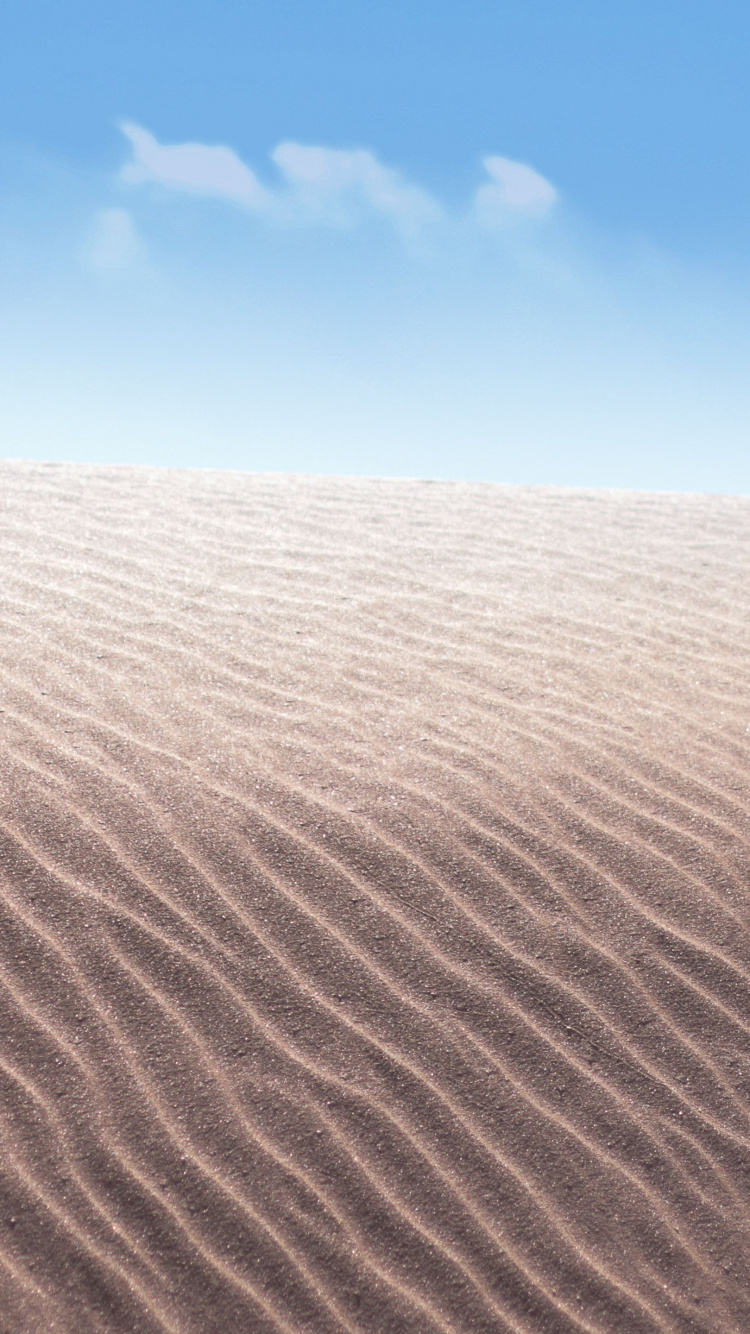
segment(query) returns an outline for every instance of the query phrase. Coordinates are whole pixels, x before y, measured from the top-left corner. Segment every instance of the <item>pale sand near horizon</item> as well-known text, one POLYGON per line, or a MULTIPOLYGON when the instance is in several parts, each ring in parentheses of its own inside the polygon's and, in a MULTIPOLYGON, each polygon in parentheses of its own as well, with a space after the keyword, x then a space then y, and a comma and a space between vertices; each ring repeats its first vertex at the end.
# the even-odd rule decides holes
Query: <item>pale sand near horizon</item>
POLYGON ((750 499, 64 465, 0 464, 0 1328, 10 1334, 235 1334, 614 1334, 744 1334, 750 1318, 750 499))

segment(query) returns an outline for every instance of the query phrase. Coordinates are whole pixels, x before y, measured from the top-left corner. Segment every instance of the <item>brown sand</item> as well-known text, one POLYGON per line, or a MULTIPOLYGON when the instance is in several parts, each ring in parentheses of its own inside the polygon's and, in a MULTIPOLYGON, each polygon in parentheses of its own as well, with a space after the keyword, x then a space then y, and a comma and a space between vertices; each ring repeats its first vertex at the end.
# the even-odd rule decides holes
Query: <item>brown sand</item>
POLYGON ((448 1334, 750 1331, 750 501, 742 499, 8 464, 0 466, 1 644, 0 709, 0 1330, 204 1334, 448 1334))

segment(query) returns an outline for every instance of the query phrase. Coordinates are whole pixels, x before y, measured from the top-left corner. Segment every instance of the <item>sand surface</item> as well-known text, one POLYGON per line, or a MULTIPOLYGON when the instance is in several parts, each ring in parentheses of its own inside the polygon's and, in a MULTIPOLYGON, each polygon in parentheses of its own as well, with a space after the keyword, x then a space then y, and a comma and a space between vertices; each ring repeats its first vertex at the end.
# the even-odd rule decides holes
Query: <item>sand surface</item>
POLYGON ((46 465, 0 464, 0 1326, 4 1334, 439 1334, 748 1333, 750 1318, 750 500, 46 465))

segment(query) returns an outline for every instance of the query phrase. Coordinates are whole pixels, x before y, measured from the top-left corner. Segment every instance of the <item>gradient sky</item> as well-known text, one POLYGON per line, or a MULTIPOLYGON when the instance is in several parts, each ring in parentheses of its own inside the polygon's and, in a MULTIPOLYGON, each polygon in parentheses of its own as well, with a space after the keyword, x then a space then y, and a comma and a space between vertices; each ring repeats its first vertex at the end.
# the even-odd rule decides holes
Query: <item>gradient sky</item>
POLYGON ((167 3, 163 0, 5 0, 0 26, 0 391, 5 457, 750 493, 750 177, 746 144, 750 113, 750 7, 733 2, 523 3, 423 0, 167 3))

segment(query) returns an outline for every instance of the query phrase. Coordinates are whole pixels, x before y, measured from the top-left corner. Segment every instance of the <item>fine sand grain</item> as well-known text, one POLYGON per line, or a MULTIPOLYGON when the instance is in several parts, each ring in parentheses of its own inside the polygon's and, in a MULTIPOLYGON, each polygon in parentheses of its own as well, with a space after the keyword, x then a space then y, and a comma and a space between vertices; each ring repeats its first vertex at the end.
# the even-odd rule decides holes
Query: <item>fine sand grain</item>
POLYGON ((0 468, 0 1323, 3 1334, 655 1334, 748 1334, 750 1322, 750 499, 4 463, 0 468))

